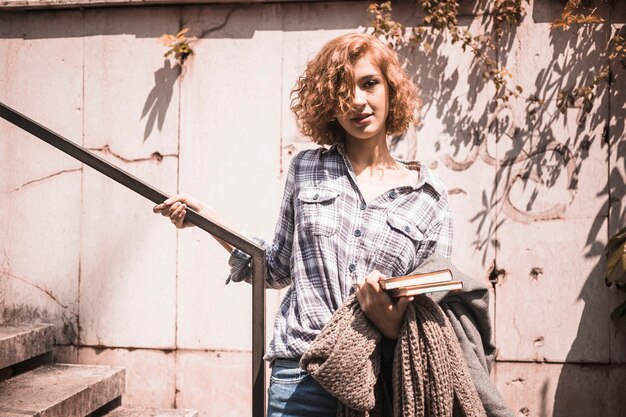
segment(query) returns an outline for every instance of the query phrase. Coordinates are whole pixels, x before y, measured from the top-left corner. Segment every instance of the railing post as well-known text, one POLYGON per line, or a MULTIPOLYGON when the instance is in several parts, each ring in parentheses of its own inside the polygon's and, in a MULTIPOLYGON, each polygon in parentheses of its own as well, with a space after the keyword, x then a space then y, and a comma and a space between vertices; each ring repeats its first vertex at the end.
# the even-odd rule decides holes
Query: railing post
POLYGON ((266 266, 264 252, 262 257, 253 258, 252 265, 252 337, 253 341, 252 350, 252 413, 253 417, 264 417, 266 408, 266 385, 264 356, 265 338, 265 290, 266 266))

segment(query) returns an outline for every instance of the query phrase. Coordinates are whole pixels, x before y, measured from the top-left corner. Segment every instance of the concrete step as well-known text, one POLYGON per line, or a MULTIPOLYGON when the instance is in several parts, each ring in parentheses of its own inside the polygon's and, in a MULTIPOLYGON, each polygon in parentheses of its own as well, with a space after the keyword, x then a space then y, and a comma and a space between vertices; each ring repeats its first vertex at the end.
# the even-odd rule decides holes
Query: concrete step
POLYGON ((176 409, 165 410, 150 408, 136 408, 120 407, 105 415, 103 417, 198 417, 198 412, 194 410, 176 409))
POLYGON ((54 343, 54 331, 53 326, 48 324, 30 325, 22 325, 0 324, 0 369, 6 368, 15 364, 26 361, 52 351, 54 343))
POLYGON ((0 417, 11 417, 15 415, 45 417, 83 417, 108 404, 119 399, 124 389, 124 369, 101 366, 69 365, 56 364, 43 366, 0 383, 0 417))

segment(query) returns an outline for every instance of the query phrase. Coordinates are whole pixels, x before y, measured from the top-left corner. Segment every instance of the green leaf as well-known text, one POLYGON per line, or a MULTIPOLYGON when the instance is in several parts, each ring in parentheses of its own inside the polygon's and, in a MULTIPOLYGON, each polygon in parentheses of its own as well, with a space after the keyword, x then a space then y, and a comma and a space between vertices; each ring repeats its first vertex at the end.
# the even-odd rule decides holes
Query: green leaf
POLYGON ((178 38, 183 37, 189 30, 189 28, 184 28, 178 32, 175 36, 178 38))
POLYGON ((626 243, 622 243, 622 244, 609 253, 606 269, 606 279, 608 284, 619 283, 626 284, 626 243))
POLYGON ((607 252, 611 252, 616 248, 625 242, 626 242, 626 227, 620 230, 614 235, 611 237, 608 243, 607 248, 607 252))
POLYGON ((624 301, 624 302, 614 309, 612 313, 611 314, 611 318, 612 320, 616 320, 622 317, 626 317, 626 301, 624 301))
POLYGON ((626 331, 626 301, 625 301, 614 309, 611 314, 611 318, 613 321, 618 331, 618 332, 622 332, 626 331))
POLYGON ((594 15, 590 15, 586 17, 585 22, 588 23, 599 23, 604 22, 604 19, 599 16, 594 15))

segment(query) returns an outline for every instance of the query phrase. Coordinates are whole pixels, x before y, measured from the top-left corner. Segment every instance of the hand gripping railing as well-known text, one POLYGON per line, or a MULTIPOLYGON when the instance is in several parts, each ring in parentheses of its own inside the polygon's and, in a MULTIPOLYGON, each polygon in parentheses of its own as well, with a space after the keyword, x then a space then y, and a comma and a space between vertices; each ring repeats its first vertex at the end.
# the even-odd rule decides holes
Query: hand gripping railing
MULTIPOLYGON (((266 270, 265 259, 265 250, 254 242, 209 220, 188 207, 185 219, 195 225, 211 234, 248 254, 252 257, 252 337, 253 341, 252 352, 252 417, 261 417, 265 416, 265 367, 263 359, 265 343, 265 291, 264 287, 266 270)), ((167 199, 167 195, 99 157, 80 146, 66 139, 14 110, 0 102, 0 116, 10 122, 69 155, 157 204, 161 203, 167 199)))

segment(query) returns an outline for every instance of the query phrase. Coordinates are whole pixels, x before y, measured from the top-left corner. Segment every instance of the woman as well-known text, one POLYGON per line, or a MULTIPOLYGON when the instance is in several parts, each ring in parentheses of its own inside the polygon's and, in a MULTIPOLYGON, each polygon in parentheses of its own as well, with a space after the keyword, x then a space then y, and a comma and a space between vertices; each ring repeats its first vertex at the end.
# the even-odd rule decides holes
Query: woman
MULTIPOLYGON (((280 307, 266 358, 273 363, 269 395, 268 416, 335 416, 337 401, 298 366, 299 359, 333 314, 354 291, 363 311, 387 338, 397 338, 409 299, 391 300, 379 286, 378 279, 409 273, 435 251, 449 258, 451 250, 451 228, 445 188, 439 179, 420 163, 397 161, 390 155, 386 140, 387 134, 403 132, 413 120, 417 100, 416 89, 399 63, 395 53, 375 37, 364 34, 346 34, 328 42, 308 65, 293 91, 292 107, 303 134, 324 147, 299 153, 290 165, 274 240, 267 248, 268 286, 274 288, 289 287, 280 307)), ((188 226, 184 219, 187 206, 235 231, 212 209, 185 195, 177 195, 154 207, 154 211, 170 218, 179 229, 188 226)), ((231 281, 250 280, 249 256, 221 241, 230 254, 231 281)))

